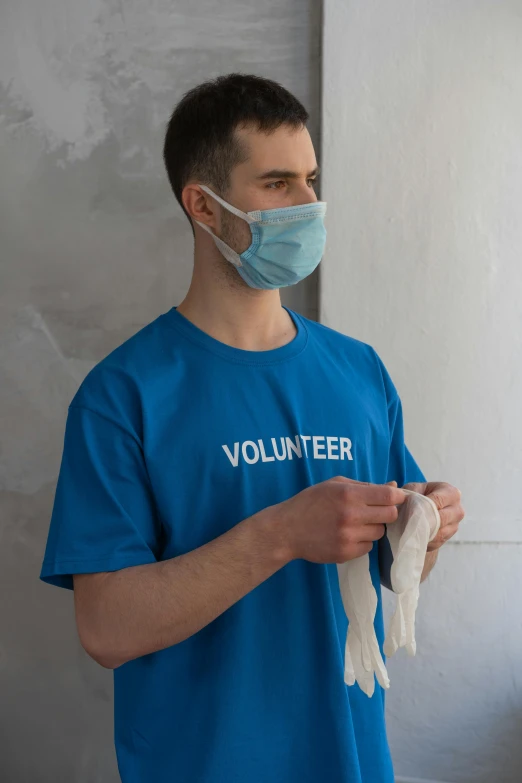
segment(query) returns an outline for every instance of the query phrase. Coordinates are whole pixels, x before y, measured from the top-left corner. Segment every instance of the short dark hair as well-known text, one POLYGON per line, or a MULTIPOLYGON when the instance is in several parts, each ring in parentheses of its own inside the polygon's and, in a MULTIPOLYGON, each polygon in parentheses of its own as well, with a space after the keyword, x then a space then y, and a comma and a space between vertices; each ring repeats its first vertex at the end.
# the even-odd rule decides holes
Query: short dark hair
POLYGON ((222 194, 227 190, 231 169, 244 159, 245 154, 234 135, 236 128, 245 125, 252 125, 258 130, 268 133, 285 124, 297 129, 305 125, 309 116, 303 105, 287 90, 277 82, 254 75, 232 73, 205 82, 193 88, 186 93, 175 108, 167 125, 163 151, 163 157, 170 183, 177 200, 185 212, 180 195, 189 178, 195 177, 212 186, 222 194))

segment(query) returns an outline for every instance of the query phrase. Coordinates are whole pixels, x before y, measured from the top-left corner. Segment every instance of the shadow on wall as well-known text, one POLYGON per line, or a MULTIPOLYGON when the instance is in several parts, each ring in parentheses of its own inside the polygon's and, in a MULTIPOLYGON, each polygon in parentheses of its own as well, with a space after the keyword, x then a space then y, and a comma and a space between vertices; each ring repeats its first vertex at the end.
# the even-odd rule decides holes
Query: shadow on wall
MULTIPOLYGON (((508 712, 495 709, 488 715, 483 715, 483 723, 487 723, 487 728, 480 732, 481 737, 488 737, 488 742, 477 743, 477 750, 473 762, 473 775, 469 776, 469 759, 461 759, 460 777, 456 781, 465 781, 471 783, 520 783, 522 779, 522 694, 518 691, 518 704, 508 712)), ((513 677, 513 697, 517 696, 515 682, 513 677)))
MULTIPOLYGON (((426 776, 413 777, 396 774, 395 783, 520 783, 522 779, 522 694, 518 694, 519 705, 500 717, 498 712, 493 706, 490 713, 485 713, 479 723, 474 725, 472 731, 476 735, 475 750, 472 756, 465 755, 441 761, 440 769, 449 770, 439 777, 427 771, 426 776), (482 741, 487 736, 487 742, 482 741)), ((453 742, 453 733, 450 723, 447 727, 449 747, 453 742)), ((443 742, 438 749, 442 759, 446 755, 443 742)))

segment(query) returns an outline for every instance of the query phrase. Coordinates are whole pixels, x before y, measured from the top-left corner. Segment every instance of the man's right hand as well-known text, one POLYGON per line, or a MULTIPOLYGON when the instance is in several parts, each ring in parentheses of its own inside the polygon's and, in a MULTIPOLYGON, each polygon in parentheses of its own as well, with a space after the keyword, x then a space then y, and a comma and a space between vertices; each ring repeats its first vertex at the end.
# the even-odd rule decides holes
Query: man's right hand
POLYGON ((385 524, 393 523, 398 517, 398 507, 408 496, 392 482, 382 485, 356 481, 342 476, 337 476, 305 489, 289 499, 277 505, 280 522, 280 532, 290 560, 303 559, 317 563, 342 563, 369 553, 375 541, 383 537, 385 533, 385 524))

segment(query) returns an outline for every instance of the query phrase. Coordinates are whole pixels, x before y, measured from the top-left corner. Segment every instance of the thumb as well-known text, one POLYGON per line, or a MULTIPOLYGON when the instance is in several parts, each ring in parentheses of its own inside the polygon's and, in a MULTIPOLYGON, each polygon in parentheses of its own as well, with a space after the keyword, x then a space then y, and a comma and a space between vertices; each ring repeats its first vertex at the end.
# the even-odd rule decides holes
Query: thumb
POLYGON ((392 481, 390 481, 385 484, 390 485, 392 485, 397 486, 397 482, 394 480, 392 481))

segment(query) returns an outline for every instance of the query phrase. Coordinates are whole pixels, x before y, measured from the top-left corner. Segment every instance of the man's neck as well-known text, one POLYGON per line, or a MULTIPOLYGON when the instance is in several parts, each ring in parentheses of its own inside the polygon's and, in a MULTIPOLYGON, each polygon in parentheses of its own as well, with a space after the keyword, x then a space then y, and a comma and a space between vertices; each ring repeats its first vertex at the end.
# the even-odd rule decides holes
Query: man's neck
POLYGON ((282 346, 293 340, 296 335, 296 329, 291 317, 281 304, 279 290, 257 291, 248 292, 243 290, 224 291, 221 287, 217 290, 208 286, 203 290, 191 285, 185 297, 176 309, 183 316, 212 337, 230 346, 244 350, 257 351, 271 350, 282 346))

